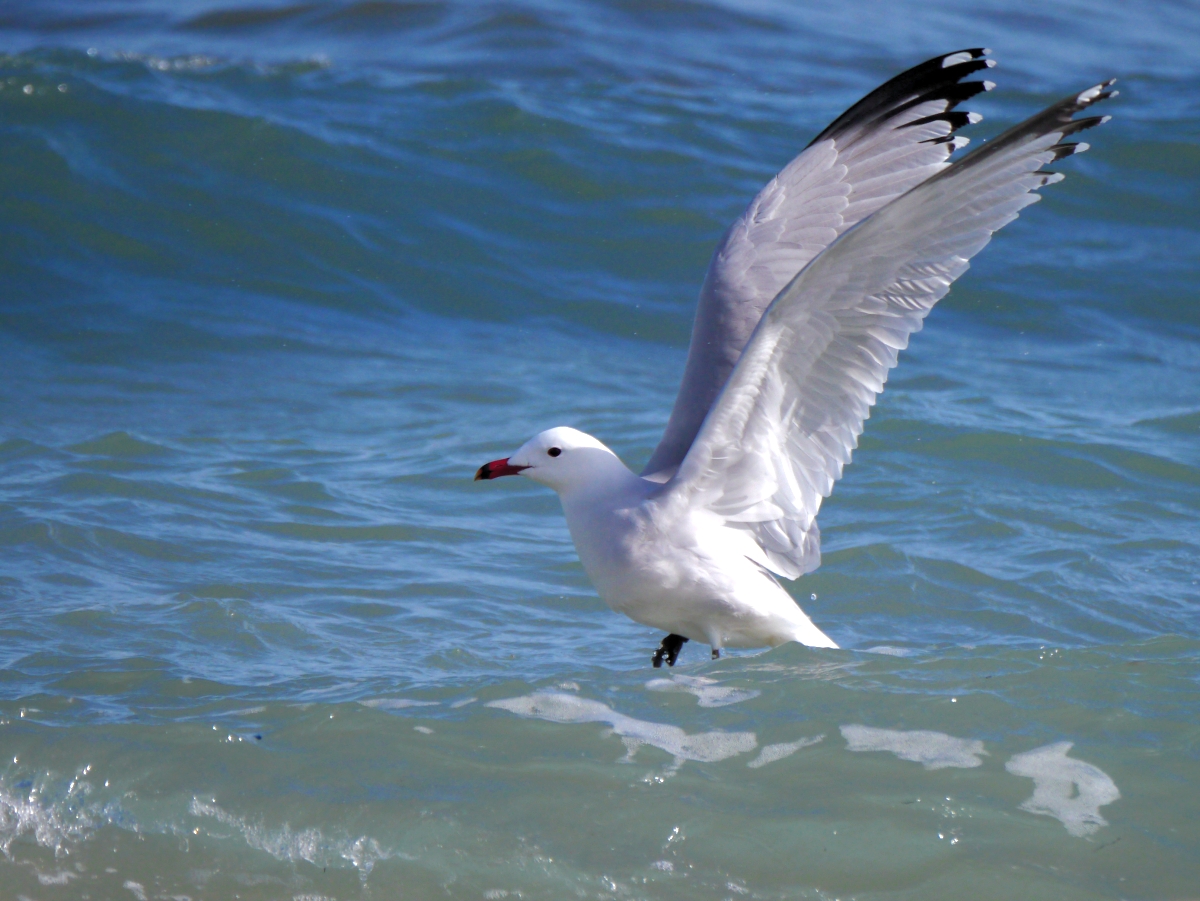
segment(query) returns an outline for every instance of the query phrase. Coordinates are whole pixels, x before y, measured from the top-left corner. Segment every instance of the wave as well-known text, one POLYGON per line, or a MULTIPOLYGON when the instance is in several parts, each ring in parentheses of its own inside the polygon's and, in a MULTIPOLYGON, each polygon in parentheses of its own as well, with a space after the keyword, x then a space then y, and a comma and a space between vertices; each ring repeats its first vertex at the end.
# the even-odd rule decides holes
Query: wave
MULTIPOLYGON (((398 856, 370 836, 331 835, 317 827, 294 829, 286 822, 272 828, 260 819, 233 814, 213 801, 193 797, 185 811, 193 820, 176 819, 158 809, 158 817, 139 821, 117 800, 86 778, 92 767, 84 765, 68 781, 46 773, 28 779, 0 774, 0 849, 9 864, 18 859, 18 844, 29 841, 52 852, 56 860, 65 860, 96 839, 98 831, 109 826, 140 835, 177 835, 206 838, 222 843, 233 837, 244 847, 267 854, 277 860, 294 863, 305 862, 320 867, 352 867, 365 883, 377 863, 398 856)), ((71 870, 48 873, 37 870, 40 885, 64 885, 81 874, 71 870)))
MULTIPOLYGON (((365 880, 378 862, 393 857, 393 853, 383 848, 377 840, 369 836, 330 838, 320 828, 312 827, 296 830, 286 823, 271 828, 262 822, 231 813, 211 800, 204 801, 194 797, 188 807, 188 813, 204 822, 210 820, 232 829, 249 848, 267 853, 276 859, 291 862, 304 862, 323 867, 340 863, 352 865, 365 880)), ((227 838, 229 833, 216 832, 209 825, 204 831, 216 838, 227 838)))
POLYGON ((32 839, 38 846, 52 850, 56 857, 63 855, 72 847, 89 839, 104 825, 116 825, 126 829, 137 829, 136 822, 117 802, 92 799, 97 789, 86 777, 91 772, 91 766, 83 766, 68 781, 45 774, 26 778, 0 775, 0 851, 11 859, 13 844, 23 839, 32 839))

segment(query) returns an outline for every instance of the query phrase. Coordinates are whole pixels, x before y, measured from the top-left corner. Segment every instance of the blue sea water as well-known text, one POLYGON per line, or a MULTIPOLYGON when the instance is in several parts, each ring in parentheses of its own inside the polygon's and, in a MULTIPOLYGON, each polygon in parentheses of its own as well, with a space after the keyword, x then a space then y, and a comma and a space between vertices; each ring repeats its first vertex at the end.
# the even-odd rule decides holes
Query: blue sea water
POLYGON ((1200 11, 1189 2, 608 2, 11 0, 0 16, 0 898, 349 898, 1184 899, 1200 887, 1200 571, 1200 11), (911 341, 821 519, 825 563, 791 590, 842 651, 785 647, 709 661, 692 645, 672 672, 649 668, 659 635, 607 611, 586 582, 552 493, 521 480, 473 484, 473 470, 546 427, 568 423, 598 435, 637 468, 659 439, 681 373, 695 298, 713 244, 760 186, 839 112, 879 82, 926 57, 968 45, 994 48, 996 90, 971 102, 987 118, 967 131, 978 142, 1063 96, 1115 74, 1122 92, 1089 152, 1056 165, 1068 178, 995 239, 911 341))

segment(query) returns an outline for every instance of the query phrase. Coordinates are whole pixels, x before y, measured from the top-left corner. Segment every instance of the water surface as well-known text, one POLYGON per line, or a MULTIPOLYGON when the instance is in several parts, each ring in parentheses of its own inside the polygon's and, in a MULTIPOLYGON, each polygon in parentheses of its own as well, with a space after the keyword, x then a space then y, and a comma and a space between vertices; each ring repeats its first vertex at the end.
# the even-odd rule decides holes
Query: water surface
POLYGON ((1200 880, 1194 789, 1200 779, 1200 401, 1200 149, 1200 16, 1190 4, 715 3, 199 2, 9 3, 0 14, 0 890, 3 898, 677 898, 1190 898, 1200 880), (1069 177, 988 246, 906 350, 822 519, 824 566, 791 588, 840 652, 791 646, 709 661, 692 645, 672 673, 648 666, 660 636, 607 611, 586 582, 552 493, 521 480, 474 485, 471 473, 543 428, 566 423, 597 434, 637 468, 659 439, 682 368, 695 296, 714 242, 755 191, 834 116, 881 80, 933 54, 980 44, 995 49, 997 90, 971 104, 987 117, 969 133, 980 141, 1058 98, 1115 74, 1123 91, 1089 153, 1058 165, 1069 177))

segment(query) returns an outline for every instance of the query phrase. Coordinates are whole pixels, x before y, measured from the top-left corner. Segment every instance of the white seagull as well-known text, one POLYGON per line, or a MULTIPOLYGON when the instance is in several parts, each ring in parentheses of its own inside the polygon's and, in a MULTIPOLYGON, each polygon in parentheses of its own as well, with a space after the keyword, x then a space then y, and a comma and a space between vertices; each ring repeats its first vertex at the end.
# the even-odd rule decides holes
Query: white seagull
POLYGON ((996 231, 1040 197, 1035 191, 1064 177, 1042 167, 1089 147, 1063 139, 1110 117, 1072 118, 1075 114, 1115 94, 1111 80, 1070 96, 952 163, 948 157, 968 141, 954 132, 982 117, 954 107, 994 84, 963 79, 994 64, 985 49, 969 49, 934 58, 890 80, 843 113, 761 190, 721 239, 702 287, 682 384, 663 438, 640 476, 633 474, 603 442, 570 427, 552 428, 534 437, 510 457, 484 464, 476 480, 521 474, 557 491, 581 562, 604 602, 636 621, 669 633, 653 656, 653 666, 674 665, 683 643, 692 639, 710 644, 714 660, 724 647, 764 647, 795 641, 814 647, 838 647, 803 612, 775 577, 795 579, 820 565, 818 509, 849 461, 869 412, 910 336, 996 231))

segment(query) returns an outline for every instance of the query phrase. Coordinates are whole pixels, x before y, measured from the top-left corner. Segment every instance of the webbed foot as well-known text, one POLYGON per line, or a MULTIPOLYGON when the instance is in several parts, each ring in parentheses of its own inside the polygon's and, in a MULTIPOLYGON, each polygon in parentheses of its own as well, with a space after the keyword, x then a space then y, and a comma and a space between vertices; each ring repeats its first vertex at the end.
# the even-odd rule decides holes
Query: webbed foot
POLYGON ((670 634, 663 639, 659 647, 655 652, 652 659, 653 668, 661 668, 664 656, 669 667, 674 666, 684 643, 688 642, 688 638, 675 634, 670 634))
POLYGON ((716 660, 720 658, 720 649, 714 647, 711 652, 711 659, 716 660))

